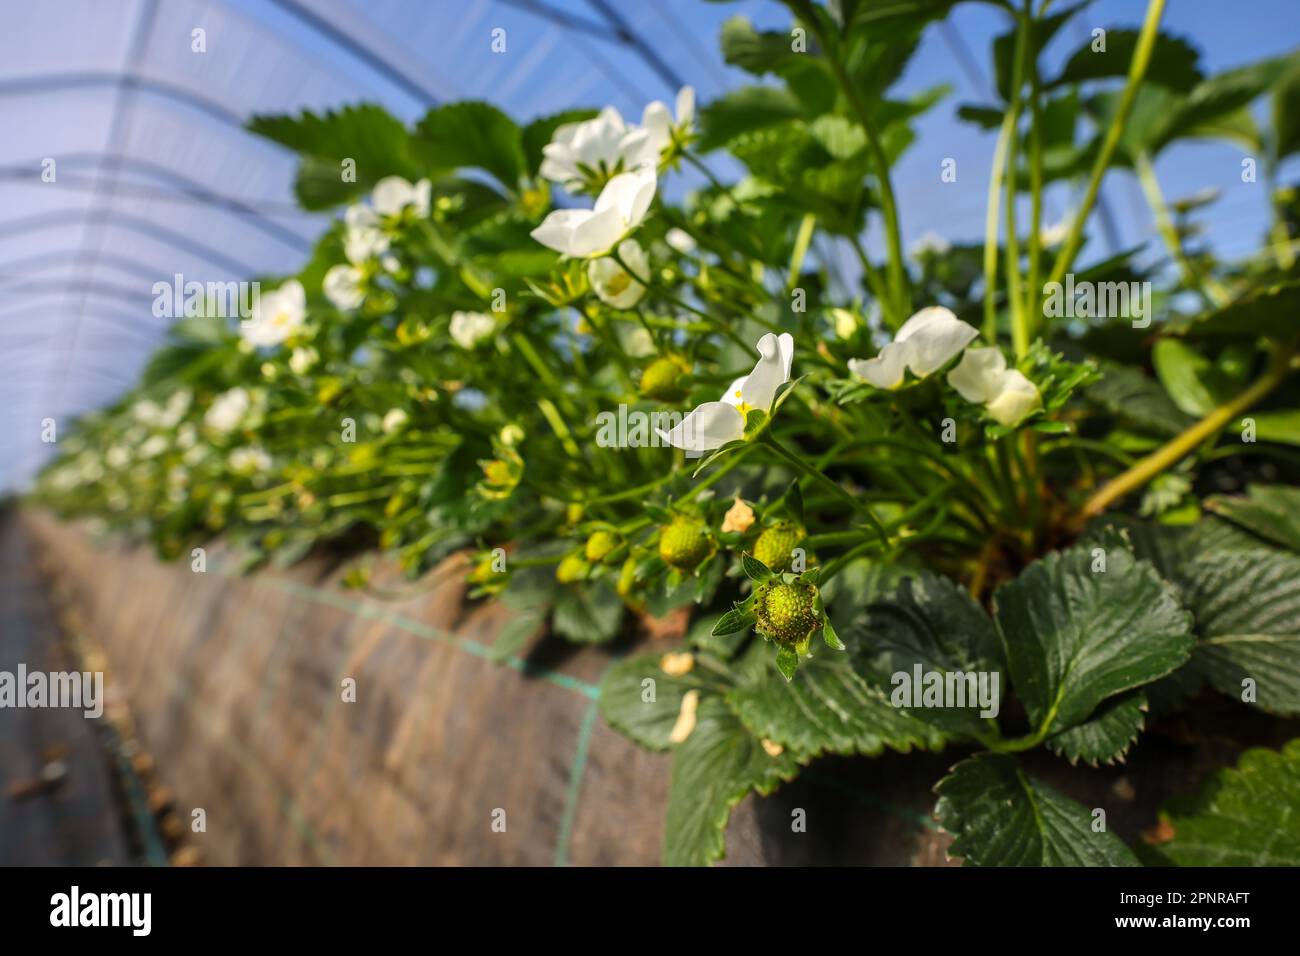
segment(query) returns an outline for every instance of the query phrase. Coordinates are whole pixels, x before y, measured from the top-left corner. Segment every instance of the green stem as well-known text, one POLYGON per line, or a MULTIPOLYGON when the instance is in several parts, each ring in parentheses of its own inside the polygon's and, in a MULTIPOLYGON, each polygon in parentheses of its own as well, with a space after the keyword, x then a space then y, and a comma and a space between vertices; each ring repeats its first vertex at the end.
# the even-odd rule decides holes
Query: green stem
POLYGON ((1295 367, 1295 362, 1290 352, 1279 352, 1273 359, 1268 370, 1263 376, 1235 398, 1218 407, 1157 450, 1139 461, 1098 490, 1086 503, 1079 517, 1085 521, 1100 514, 1112 503, 1137 489, 1182 459, 1204 441, 1212 436, 1239 414, 1257 403, 1282 383, 1295 367))
POLYGON ((761 439, 763 444, 790 465, 826 488, 848 504, 850 508, 866 519, 883 543, 888 546, 889 540, 884 528, 869 507, 838 484, 781 445, 772 435, 770 431, 765 431, 761 439))
POLYGON ((1025 0, 1025 9, 1020 19, 1016 42, 1010 106, 1003 123, 1009 133, 1006 152, 1006 223, 1005 232, 1008 302, 1011 315, 1012 340, 1016 358, 1024 357, 1029 344, 1024 304, 1022 297, 1016 202, 1018 191, 1017 177, 1018 173, 1019 125, 1022 103, 1022 92, 1029 39, 1033 21, 1030 0, 1025 0))
MULTIPOLYGON (((1041 127, 1043 122, 1041 81, 1037 55, 1029 60, 1031 91, 1030 166, 1031 217, 1028 254, 1029 262, 1029 274, 1025 294, 1025 314, 1027 325, 1027 339, 1032 340, 1036 334, 1041 307, 1040 271, 1042 250, 1041 241, 1044 184, 1043 179, 1043 156, 1041 127)), ((1040 16, 1045 13, 1048 4, 1044 3, 1040 9, 1040 16)))
POLYGON ((1158 32, 1159 23, 1165 6, 1165 0, 1150 0, 1118 109, 1104 137, 1101 149, 1093 165, 1083 200, 1072 218, 1069 234, 1056 258, 1048 283, 1060 283, 1071 266, 1081 246, 1084 227, 1098 196, 1101 182, 1116 150, 1150 60, 1158 32))
POLYGON ((865 280, 872 293, 880 304, 881 310, 887 324, 896 329, 902 325, 906 316, 897 314, 894 306, 890 299, 889 293, 879 273, 871 264, 857 236, 850 236, 850 242, 863 270, 865 280))
POLYGON ((817 36, 838 82, 866 135, 869 152, 875 166, 889 254, 889 273, 891 290, 895 307, 900 314, 906 315, 911 313, 910 294, 904 262, 896 203, 889 170, 889 161, 871 113, 843 61, 837 38, 822 29, 822 21, 810 0, 794 0, 793 5, 800 17, 817 36))
POLYGON ((1227 303, 1229 297, 1226 290, 1211 278, 1207 278, 1203 281, 1185 255, 1181 240, 1170 216, 1165 199, 1149 155, 1143 150, 1134 157, 1134 166, 1139 182, 1156 221, 1157 228, 1170 254, 1180 269, 1184 282, 1190 287, 1198 289, 1213 306, 1221 307, 1227 303))
POLYGON ((1003 121, 995 147, 987 199, 983 266, 984 270, 984 310, 983 335, 988 344, 997 344, 997 310, 996 306, 998 249, 998 228, 1001 188, 1006 166, 1007 145, 1014 131, 1009 114, 1003 121))
POLYGON ((814 213, 809 212, 803 216, 796 237, 790 260, 786 287, 788 292, 797 286, 803 263, 815 231, 816 217, 814 213))

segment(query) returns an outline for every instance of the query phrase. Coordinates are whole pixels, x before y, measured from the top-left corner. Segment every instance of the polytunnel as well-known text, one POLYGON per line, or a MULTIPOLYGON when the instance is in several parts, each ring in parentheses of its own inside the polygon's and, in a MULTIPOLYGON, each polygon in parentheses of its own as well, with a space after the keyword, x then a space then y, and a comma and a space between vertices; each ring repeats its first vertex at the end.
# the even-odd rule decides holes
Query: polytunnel
MULTIPOLYGON (((0 52, 0 864, 19 867, 183 867, 1114 866, 1300 866, 1300 590, 1300 371, 1297 165, 1300 14, 1285 0, 1260 0, 1247 12, 1200 0, 1089 3, 830 0, 58 0, 5 7, 0 52)), ((41 900, 52 925, 99 925, 95 899, 41 900)), ((1206 894, 1202 916, 1236 921, 1251 910, 1239 894, 1206 894)), ((961 891, 1048 894, 1052 878, 961 891)), ((912 890, 873 882, 873 891, 915 908, 912 890)))

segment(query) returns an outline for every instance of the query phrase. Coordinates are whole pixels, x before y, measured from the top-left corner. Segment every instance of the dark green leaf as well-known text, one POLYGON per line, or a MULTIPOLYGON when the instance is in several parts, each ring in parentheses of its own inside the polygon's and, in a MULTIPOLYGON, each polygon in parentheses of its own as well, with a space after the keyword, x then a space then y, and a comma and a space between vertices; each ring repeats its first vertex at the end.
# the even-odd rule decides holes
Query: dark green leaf
POLYGON ((1300 489, 1281 485, 1252 484, 1244 497, 1215 496, 1205 500, 1204 505, 1207 509, 1267 540, 1300 553, 1300 489))
MULTIPOLYGON (((1103 78, 1127 76, 1136 49, 1139 31, 1131 29, 1107 29, 1105 35, 1105 52, 1094 51, 1092 38, 1072 55, 1059 75, 1046 86, 1051 88, 1059 85, 1103 78)), ((1143 82, 1158 84, 1173 90, 1189 90, 1204 78, 1198 66, 1199 53, 1188 41, 1162 32, 1157 34, 1143 82)))
POLYGON ((1145 694, 1140 691, 1133 691, 1108 700, 1086 721, 1050 737, 1046 742, 1047 747, 1073 764, 1081 760, 1092 765, 1121 761, 1143 728, 1148 704, 1145 694))
POLYGON ((1229 397, 1226 393, 1227 386, 1212 362, 1187 343, 1178 339, 1162 338, 1152 348, 1152 362, 1156 373, 1170 398, 1180 411, 1190 416, 1203 417, 1229 397))
POLYGON ((1184 866, 1300 867, 1300 829, 1295 822, 1300 816, 1300 739, 1293 739, 1279 751, 1252 749, 1242 755, 1236 768, 1221 769, 1199 797, 1172 802, 1161 815, 1174 830, 1172 841, 1143 851, 1160 862, 1184 866))
POLYGON ((730 812, 751 790, 765 795, 796 774, 799 763, 791 750, 774 757, 750 734, 732 711, 718 697, 707 697, 699 703, 696 725, 689 737, 675 749, 666 820, 663 863, 668 866, 707 865, 725 854, 725 831, 730 812))
POLYGON ((294 190, 304 208, 315 210, 330 208, 365 193, 380 179, 389 175, 399 175, 411 180, 417 179, 427 171, 413 154, 408 133, 403 124, 377 104, 357 104, 318 114, 306 110, 298 116, 254 116, 247 125, 251 131, 297 151, 302 158, 294 190), (344 181, 344 160, 355 162, 355 181, 344 181))
POLYGON ((959 763, 935 788, 939 796, 935 811, 941 826, 955 837, 948 854, 963 857, 967 866, 1138 866, 1132 852, 1112 833, 1094 831, 1092 812, 1021 770, 1013 756, 984 754, 959 763))
POLYGON ((643 655, 618 661, 610 666, 601 682, 599 704, 602 716, 609 725, 641 746, 657 751, 668 749, 673 745, 669 738, 680 714, 683 698, 690 690, 699 690, 704 686, 694 671, 680 677, 670 676, 661 669, 661 655, 643 655))
POLYGON ((945 736, 936 728, 891 705, 884 693, 869 684, 854 668, 850 654, 824 652, 802 663, 792 683, 773 674, 758 683, 734 688, 727 699, 753 734, 810 755, 825 753, 878 755, 886 747, 902 752, 915 748, 941 749, 945 736))
POLYGON ((1051 554, 1029 566, 1019 577, 999 587, 994 596, 995 614, 1016 693, 1024 705, 1032 725, 1049 734, 1082 722, 1107 698, 1168 674, 1187 661, 1194 642, 1191 617, 1180 605, 1176 590, 1162 579, 1150 564, 1139 562, 1116 535, 1104 549, 1105 570, 1094 571, 1093 549, 1083 546, 1051 554))
MULTIPOLYGON (((923 572, 904 578, 896 587, 876 597, 850 631, 855 658, 870 681, 882 690, 897 686, 899 674, 912 683, 915 671, 942 674, 946 683, 949 674, 983 675, 991 690, 992 674, 998 674, 999 698, 1007 689, 1002 674, 1004 667, 996 631, 986 612, 961 587, 939 575, 923 572)), ((966 699, 964 707, 926 707, 916 700, 908 711, 916 718, 944 729, 948 733, 980 733, 985 722, 978 699, 966 699)), ((957 678, 964 692, 970 682, 957 678)))
POLYGON ((785 89, 769 86, 747 86, 733 90, 704 106, 700 111, 701 135, 696 147, 702 152, 707 152, 725 145, 740 135, 802 117, 803 107, 798 98, 785 89))
POLYGON ((1178 435, 1196 420, 1177 408, 1159 384, 1135 368, 1123 366, 1105 365, 1101 379, 1086 389, 1086 396, 1119 418, 1152 433, 1164 436, 1178 435))
POLYGON ((606 582, 602 581, 591 585, 578 585, 562 588, 557 591, 555 599, 553 626, 557 634, 578 643, 603 643, 611 640, 617 635, 623 616, 623 604, 613 587, 606 582))
POLYGON ((1268 547, 1206 553, 1190 562, 1183 571, 1185 598, 1195 614, 1198 637, 1194 661, 1215 688, 1239 701, 1243 696, 1243 680, 1253 681, 1256 699, 1250 702, 1267 711, 1283 714, 1300 714, 1300 557, 1268 547))

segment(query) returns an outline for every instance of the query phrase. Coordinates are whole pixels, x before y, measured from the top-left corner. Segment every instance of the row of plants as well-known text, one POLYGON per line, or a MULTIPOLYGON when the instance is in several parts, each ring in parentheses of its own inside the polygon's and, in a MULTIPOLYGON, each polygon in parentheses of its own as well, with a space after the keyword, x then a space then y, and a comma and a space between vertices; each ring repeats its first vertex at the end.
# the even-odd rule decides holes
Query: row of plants
POLYGON ((294 561, 326 541, 359 551, 348 583, 365 589, 375 553, 391 555, 413 580, 455 551, 473 550, 472 595, 505 601, 516 613, 496 649, 513 654, 544 631, 577 644, 610 643, 642 617, 693 609, 682 647, 618 659, 601 687, 604 719, 643 747, 674 752, 664 862, 705 864, 721 855, 729 809, 750 792, 767 793, 822 755, 949 749, 956 765, 937 785, 937 819, 972 864, 1300 863, 1300 842, 1283 821, 1300 806, 1300 745, 1250 752, 1195 802, 1171 806, 1160 845, 1127 846, 1084 807, 1025 771, 1017 755, 1042 750, 1088 765, 1126 760, 1145 727, 1222 694, 1284 721, 1300 712, 1300 346, 1296 192, 1280 176, 1300 144, 1300 59, 1295 54, 1207 75, 1192 44, 1161 27, 1164 0, 1150 0, 1141 29, 1105 29, 1051 70, 1042 51, 1090 4, 988 2, 1007 19, 988 60, 999 101, 957 106, 957 117, 996 134, 983 244, 928 239, 905 251, 891 171, 947 88, 890 94, 924 34, 952 12, 953 0, 788 2, 790 29, 764 32, 737 16, 722 27, 722 56, 755 79, 697 109, 690 87, 631 121, 613 109, 569 111, 521 125, 482 101, 440 105, 409 127, 375 104, 252 120, 250 129, 300 154, 295 194, 305 210, 342 210, 297 275, 270 280, 244 323, 201 309, 177 322, 133 391, 79 422, 39 481, 35 499, 181 558, 217 534, 239 545, 249 567, 294 561), (1259 170, 1241 189, 1265 190, 1273 224, 1253 253, 1227 262, 1206 243, 1216 196, 1166 201, 1153 167, 1165 149, 1207 137, 1235 143, 1259 170), (1133 173, 1150 203, 1161 241, 1102 255, 1088 237, 1104 178, 1133 173), (1053 289, 1107 289, 1152 286, 1151 311, 1059 308, 1053 289), (958 675, 997 675, 989 698, 956 707, 937 690, 958 675), (673 203, 664 188, 687 169, 701 185, 673 203), (1051 187, 1072 206, 1057 224, 1044 221, 1051 187), (933 681, 904 699, 899 674, 933 681), (862 243, 868 226, 885 236, 879 256, 862 243))

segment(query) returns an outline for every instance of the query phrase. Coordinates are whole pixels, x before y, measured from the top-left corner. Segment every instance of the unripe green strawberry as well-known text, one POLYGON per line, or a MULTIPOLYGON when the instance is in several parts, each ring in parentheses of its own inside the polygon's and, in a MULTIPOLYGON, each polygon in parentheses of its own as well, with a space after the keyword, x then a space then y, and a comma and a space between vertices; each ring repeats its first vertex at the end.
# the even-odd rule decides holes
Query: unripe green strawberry
POLYGON ((647 366, 643 372, 640 383, 641 393, 646 397, 657 401, 672 402, 681 400, 687 394, 686 379, 691 370, 689 364, 679 356, 669 355, 658 358, 647 366))
POLYGON ((583 578, 588 570, 588 566, 581 554, 573 553, 566 556, 559 564, 556 571, 556 579, 561 583, 573 583, 583 578))
POLYGON ((585 546, 585 554, 588 561, 594 564, 602 562, 618 545, 618 537, 612 532, 605 530, 596 530, 588 539, 585 546))
POLYGON ((659 555, 669 566, 685 571, 693 570, 697 566, 709 555, 711 548, 707 527, 704 522, 694 517, 682 516, 674 519, 672 523, 662 530, 659 543, 659 555))
POLYGON ((783 644, 794 645, 806 638, 821 622, 821 617, 815 607, 817 588, 811 584, 801 583, 788 584, 774 579, 760 586, 756 592, 754 607, 758 630, 765 635, 783 644))
POLYGON ((790 521, 782 521, 763 530, 755 541, 753 555, 770 569, 777 572, 789 570, 795 548, 803 541, 805 534, 804 529, 790 521))
POLYGON ((636 584, 636 572, 638 565, 638 559, 636 555, 629 555, 621 568, 615 591, 622 597, 628 597, 636 584))

